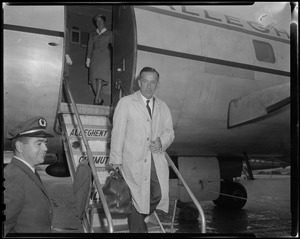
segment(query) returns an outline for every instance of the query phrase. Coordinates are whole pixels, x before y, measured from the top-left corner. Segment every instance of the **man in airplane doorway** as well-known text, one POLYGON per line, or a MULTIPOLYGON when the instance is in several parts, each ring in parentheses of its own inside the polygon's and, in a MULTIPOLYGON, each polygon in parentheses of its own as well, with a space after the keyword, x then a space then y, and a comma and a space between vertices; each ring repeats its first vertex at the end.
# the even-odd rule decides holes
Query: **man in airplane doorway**
POLYGON ((158 209, 168 212, 169 206, 169 170, 168 163, 165 157, 165 151, 171 144, 175 138, 174 134, 172 118, 169 108, 166 103, 154 95, 158 85, 159 79, 159 73, 154 69, 150 67, 144 67, 140 72, 138 79, 140 90, 128 96, 121 98, 117 105, 114 113, 111 139, 110 162, 114 168, 119 167, 131 191, 133 205, 132 212, 128 219, 129 228, 131 233, 147 233, 148 229, 144 218, 158 209))
POLYGON ((53 208, 48 194, 35 168, 35 166, 44 162, 44 158, 47 151, 47 137, 54 137, 46 132, 47 120, 42 117, 36 117, 18 125, 9 131, 7 138, 11 140, 14 153, 12 160, 4 169, 4 188, 4 202, 6 206, 4 213, 6 218, 4 224, 4 237, 9 233, 44 233, 51 232, 51 228, 53 215, 53 208))

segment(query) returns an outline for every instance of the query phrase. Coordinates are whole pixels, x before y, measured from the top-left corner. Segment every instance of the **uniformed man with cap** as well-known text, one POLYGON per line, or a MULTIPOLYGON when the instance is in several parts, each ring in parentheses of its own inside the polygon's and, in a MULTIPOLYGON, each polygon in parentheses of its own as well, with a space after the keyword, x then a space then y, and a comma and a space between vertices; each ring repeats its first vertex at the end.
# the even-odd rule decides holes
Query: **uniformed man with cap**
POLYGON ((14 153, 12 160, 4 169, 4 185, 5 189, 4 194, 5 211, 4 232, 4 237, 9 233, 44 233, 51 232, 51 228, 53 215, 53 210, 50 198, 40 178, 35 169, 36 165, 43 163, 47 150, 47 137, 54 137, 46 132, 47 120, 43 117, 39 116, 22 123, 11 129, 8 133, 7 138, 11 140, 14 153))

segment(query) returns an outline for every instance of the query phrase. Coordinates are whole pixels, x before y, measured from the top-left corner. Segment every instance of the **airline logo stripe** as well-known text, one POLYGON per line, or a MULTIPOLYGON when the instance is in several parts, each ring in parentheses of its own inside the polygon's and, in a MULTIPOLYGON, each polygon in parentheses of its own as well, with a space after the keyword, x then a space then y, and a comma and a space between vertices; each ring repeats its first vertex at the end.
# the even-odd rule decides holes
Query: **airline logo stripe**
MULTIPOLYGON (((289 44, 290 44, 290 40, 265 34, 266 32, 270 32, 266 29, 260 29, 261 27, 255 25, 257 24, 249 21, 246 22, 254 29, 252 30, 254 31, 243 28, 244 26, 239 24, 237 25, 241 25, 239 27, 231 25, 226 24, 221 20, 223 19, 215 19, 211 17, 206 17, 211 20, 209 20, 201 18, 199 14, 195 14, 185 15, 189 12, 186 11, 184 15, 182 12, 178 12, 169 10, 162 9, 154 7, 146 6, 138 6, 135 8, 157 13, 163 15, 170 16, 187 20, 197 22, 204 24, 223 28, 241 32, 255 36, 264 38, 284 43, 289 44), (257 26, 253 28, 253 25, 257 26), (216 21, 211 21, 214 19, 216 21)), ((288 33, 279 31, 280 30, 276 30, 277 34, 281 33, 285 36, 289 38, 289 37, 288 33)))
POLYGON ((139 50, 154 53, 163 55, 170 56, 187 59, 191 60, 207 62, 226 66, 235 67, 239 68, 244 69, 262 72, 279 75, 290 77, 290 72, 282 71, 268 68, 262 67, 246 64, 234 62, 223 60, 202 56, 185 53, 157 48, 143 45, 138 45, 137 48, 139 50))
MULTIPOLYGON (((106 166, 109 162, 109 155, 97 154, 93 154, 93 160, 97 168, 102 168, 106 166)), ((79 163, 83 161, 83 160, 87 160, 87 155, 83 154, 75 154, 73 158, 74 158, 74 160, 76 167, 80 164, 79 163)))
MULTIPOLYGON (((103 155, 93 154, 93 159, 95 163, 96 170, 97 172, 98 178, 101 184, 104 184, 106 180, 106 179, 109 175, 109 173, 105 168, 109 161, 109 156, 107 155, 103 155)), ((79 155, 75 155, 73 156, 75 165, 76 168, 82 160, 87 160, 87 156, 83 154, 79 155)))
MULTIPOLYGON (((102 139, 106 139, 110 137, 110 130, 107 128, 105 127, 94 126, 90 127, 84 127, 85 136, 90 137, 102 139)), ((82 134, 79 128, 80 127, 75 127, 72 125, 66 126, 67 130, 68 137, 74 137, 79 138, 77 137, 82 137, 82 134)))

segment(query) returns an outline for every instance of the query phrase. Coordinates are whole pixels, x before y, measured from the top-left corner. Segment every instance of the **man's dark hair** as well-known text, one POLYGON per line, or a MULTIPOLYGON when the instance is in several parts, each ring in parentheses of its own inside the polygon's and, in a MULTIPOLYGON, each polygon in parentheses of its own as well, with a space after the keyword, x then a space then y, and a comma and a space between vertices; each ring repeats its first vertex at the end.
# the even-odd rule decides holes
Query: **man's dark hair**
POLYGON ((158 77, 159 80, 159 74, 154 68, 150 67, 145 67, 140 71, 140 75, 144 72, 149 72, 156 73, 158 77))
POLYGON ((16 150, 16 146, 15 145, 17 141, 21 141, 24 145, 25 144, 29 141, 28 137, 17 137, 11 140, 11 146, 14 152, 16 150))

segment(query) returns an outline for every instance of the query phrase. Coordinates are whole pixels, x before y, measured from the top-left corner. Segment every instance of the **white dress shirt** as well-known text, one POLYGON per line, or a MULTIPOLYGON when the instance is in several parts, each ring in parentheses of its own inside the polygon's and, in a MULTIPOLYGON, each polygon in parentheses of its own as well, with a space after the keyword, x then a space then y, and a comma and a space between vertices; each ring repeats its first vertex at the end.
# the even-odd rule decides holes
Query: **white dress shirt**
POLYGON ((146 107, 147 105, 147 100, 150 100, 149 105, 149 106, 151 110, 151 116, 153 112, 153 97, 150 99, 145 98, 142 94, 141 94, 143 101, 146 107))
POLYGON ((14 156, 15 158, 21 161, 25 164, 35 173, 35 168, 28 163, 28 162, 23 159, 20 158, 16 156, 14 156))

